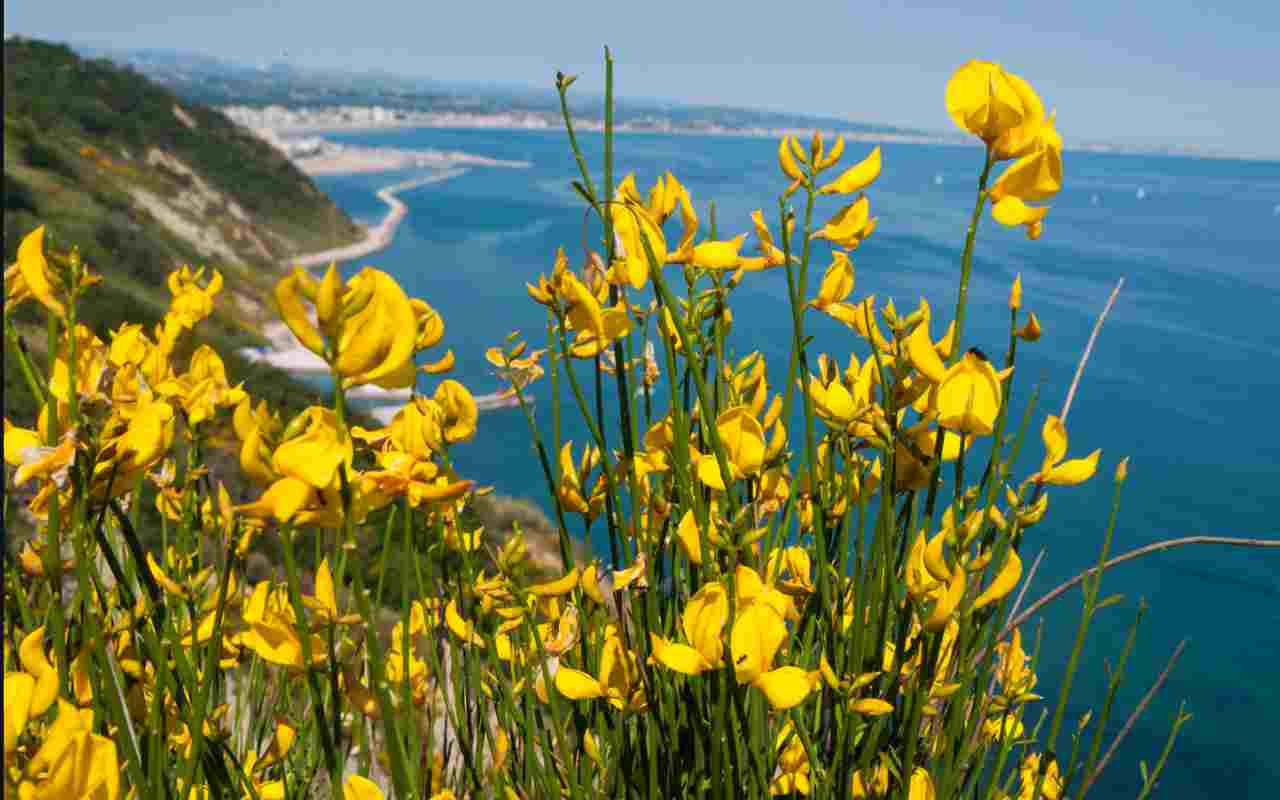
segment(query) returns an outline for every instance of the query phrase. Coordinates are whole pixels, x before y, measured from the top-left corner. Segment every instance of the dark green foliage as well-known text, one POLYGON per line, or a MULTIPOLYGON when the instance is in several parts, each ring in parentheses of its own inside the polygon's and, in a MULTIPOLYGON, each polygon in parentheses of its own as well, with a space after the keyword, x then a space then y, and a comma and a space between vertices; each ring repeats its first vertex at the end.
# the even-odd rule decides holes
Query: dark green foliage
MULTIPOLYGON (((169 169, 149 166, 149 155, 155 150, 176 158, 249 214, 256 222, 307 251, 352 241, 359 233, 352 222, 287 159, 262 140, 227 120, 219 111, 187 102, 137 73, 102 60, 81 60, 66 46, 24 39, 11 39, 4 42, 5 189, 8 194, 10 167, 18 164, 72 181, 92 192, 94 183, 139 173, 164 179, 160 183, 184 189, 192 179, 169 169), (86 145, 122 170, 102 175, 93 158, 80 155, 86 145)), ((17 244, 5 236, 6 258, 11 258, 17 244)), ((288 256, 290 248, 284 247, 275 256, 288 256)), ((269 248, 278 243, 266 237, 269 248)), ((167 185, 151 186, 163 192, 167 185)))
POLYGON ((27 164, 35 168, 49 171, 61 176, 74 179, 78 176, 76 170, 72 163, 57 147, 47 144, 37 139, 26 142, 23 151, 23 156, 27 164))
MULTIPOLYGON (((341 245, 357 239, 358 229, 310 180, 274 149, 213 110, 186 102, 134 72, 102 61, 84 61, 63 45, 13 38, 4 42, 4 256, 6 265, 14 260, 19 242, 37 226, 46 225, 46 248, 58 254, 76 247, 91 270, 106 279, 79 304, 79 320, 105 340, 124 322, 140 323, 150 329, 162 318, 170 300, 165 276, 182 263, 222 270, 227 288, 198 334, 222 354, 230 377, 286 413, 300 410, 314 395, 304 385, 273 369, 249 364, 235 353, 236 348, 260 343, 254 331, 260 321, 253 310, 238 310, 232 293, 261 301, 288 255, 341 245), (267 257, 245 237, 232 242, 241 263, 221 263, 204 255, 161 223, 136 200, 139 191, 170 201, 191 190, 196 182, 186 168, 224 199, 205 208, 197 222, 225 231, 233 224, 247 230, 271 251, 267 257), (185 170, 147 156, 155 150, 180 161, 185 170), (236 203, 248 214, 248 224, 232 216, 227 204, 236 203)), ((21 424, 31 424, 37 409, 13 358, 4 359, 4 415, 21 424)), ((10 311, 42 368, 47 360, 40 307, 27 304, 10 311)))
POLYGON ((5 172, 3 179, 3 186, 4 208, 6 215, 10 212, 28 212, 34 214, 37 210, 34 194, 28 186, 5 172))

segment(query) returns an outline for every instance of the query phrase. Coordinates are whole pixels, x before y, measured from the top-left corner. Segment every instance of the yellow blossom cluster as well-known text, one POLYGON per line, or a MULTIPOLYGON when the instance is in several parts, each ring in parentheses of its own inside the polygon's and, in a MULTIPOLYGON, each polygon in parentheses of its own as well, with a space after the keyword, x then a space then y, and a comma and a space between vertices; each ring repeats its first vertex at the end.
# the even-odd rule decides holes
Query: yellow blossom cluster
MULTIPOLYGON (((445 339, 443 316, 380 269, 289 271, 271 293, 278 315, 300 344, 325 360, 333 403, 286 411, 228 375, 227 363, 199 334, 224 285, 221 274, 182 266, 169 277, 170 306, 159 325, 125 324, 103 338, 77 321, 77 304, 97 280, 78 259, 47 255, 41 228, 26 236, 6 277, 7 309, 35 300, 56 332, 46 370, 15 349, 42 409, 32 422, 5 422, 5 460, 39 529, 5 565, 4 777, 6 794, 26 798, 213 797, 453 798, 646 797, 1062 798, 1080 770, 1051 756, 1022 719, 1038 682, 1018 627, 1002 628, 1013 592, 1024 582, 1023 543, 1047 512, 1048 490, 1089 481, 1101 454, 1070 459, 1062 417, 1043 420, 1041 468, 1017 482, 1009 444, 1017 344, 1041 338, 1039 320, 1024 316, 1021 278, 1010 288, 1010 345, 1001 365, 962 338, 973 236, 962 258, 960 302, 949 318, 918 297, 900 311, 892 299, 855 295, 854 255, 878 228, 868 193, 887 165, 878 146, 845 164, 845 139, 781 139, 778 219, 756 209, 732 237, 703 236, 693 191, 668 171, 643 194, 632 174, 600 189, 582 157, 579 187, 599 238, 576 269, 563 249, 526 291, 545 311, 547 347, 531 350, 518 332, 484 354, 528 424, 554 518, 547 531, 487 528, 475 505, 488 490, 456 473, 452 454, 483 426, 476 400, 450 373, 454 352, 424 357, 445 339), (793 340, 788 364, 736 349, 733 293, 764 269, 786 276, 793 340), (414 391, 386 425, 368 428, 347 409, 346 392, 366 384, 414 391), (830 316, 848 329, 847 353, 814 353, 809 312, 830 316), (536 382, 550 374, 550 430, 531 402, 536 382), (560 419, 577 413, 588 440, 565 439, 560 419)), ((1030 84, 992 63, 962 65, 946 88, 946 111, 987 148, 974 226, 989 203, 996 221, 1041 236, 1046 201, 1061 188, 1061 141, 1030 84), (988 186, 993 165, 1013 162, 988 186)))

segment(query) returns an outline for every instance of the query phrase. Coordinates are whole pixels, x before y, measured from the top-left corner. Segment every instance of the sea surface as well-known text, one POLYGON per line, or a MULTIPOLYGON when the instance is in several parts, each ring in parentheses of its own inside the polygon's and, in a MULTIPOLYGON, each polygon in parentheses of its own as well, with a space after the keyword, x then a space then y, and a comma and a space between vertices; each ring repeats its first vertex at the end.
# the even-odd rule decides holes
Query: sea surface
MULTIPOLYGON (((1036 312, 1044 329, 1042 341, 1020 347, 1015 405, 1020 409, 1037 382, 1042 397, 1016 475, 1034 472, 1042 452, 1038 434, 1044 414, 1059 410, 1093 323, 1118 278, 1127 280, 1094 350, 1069 416, 1071 456, 1103 448, 1102 465, 1091 484, 1051 491, 1049 515, 1024 543, 1024 563, 1046 549, 1028 601, 1096 562, 1110 506, 1113 469, 1122 456, 1131 459, 1112 551, 1116 554, 1166 538, 1202 533, 1280 539, 1280 163, 1080 153, 1065 154, 1064 183, 1039 242, 982 220, 964 341, 1002 360, 1007 341, 1006 299, 1013 276, 1021 272, 1027 309, 1036 312)), ((1108 731, 1108 742, 1185 636, 1189 640, 1181 660, 1090 796, 1132 799, 1139 789, 1139 760, 1155 764, 1180 701, 1194 716, 1173 751, 1158 797, 1273 798, 1280 783, 1280 552, 1195 545, 1130 562, 1107 573, 1102 593, 1124 596, 1096 617, 1063 730, 1069 733, 1085 710, 1101 708, 1108 673, 1140 602, 1148 607, 1108 731)), ((438 309, 447 321, 444 342, 457 355, 456 377, 478 395, 501 388, 482 353, 516 329, 536 348, 545 342, 545 311, 527 298, 524 284, 551 267, 558 246, 580 267, 591 231, 570 182, 578 173, 563 134, 548 132, 396 130, 333 135, 347 143, 410 148, 443 148, 532 163, 531 169, 473 169, 464 176, 402 194, 410 212, 389 248, 345 268, 374 263, 438 309)), ((964 233, 982 155, 973 147, 888 144, 883 147, 884 173, 868 193, 880 228, 856 253, 856 299, 872 292, 908 310, 924 295, 941 318, 952 317, 964 233)), ((618 177, 633 170, 643 191, 668 168, 691 190, 706 229, 708 203, 714 200, 721 237, 750 231, 749 213, 761 206, 774 221, 783 184, 768 139, 627 134, 617 140, 618 177)), ((525 421, 516 410, 484 413, 476 440, 455 450, 458 471, 504 493, 548 503, 525 421)), ((764 351, 776 389, 784 379, 790 322, 782 273, 749 274, 733 297, 735 352, 764 351)), ((1082 597, 1077 589, 1044 610, 1040 687, 1049 713, 1076 628, 1082 597)), ((416 173, 320 177, 318 184, 357 220, 376 223, 386 210, 373 191, 416 173)), ((810 314, 815 352, 867 355, 866 346, 842 326, 810 314)), ((550 430, 545 378, 538 407, 539 426, 550 430)), ((588 159, 598 165, 602 140, 584 136, 588 159)), ((565 424, 579 451, 587 436, 580 425, 565 424)), ((862 158, 870 146, 853 142, 845 159, 862 158)), ((815 285, 828 261, 824 251, 815 261, 815 285)), ((1065 734, 1057 745, 1065 761, 1071 742, 1065 734)), ((829 215, 839 206, 829 199, 819 209, 829 215)))

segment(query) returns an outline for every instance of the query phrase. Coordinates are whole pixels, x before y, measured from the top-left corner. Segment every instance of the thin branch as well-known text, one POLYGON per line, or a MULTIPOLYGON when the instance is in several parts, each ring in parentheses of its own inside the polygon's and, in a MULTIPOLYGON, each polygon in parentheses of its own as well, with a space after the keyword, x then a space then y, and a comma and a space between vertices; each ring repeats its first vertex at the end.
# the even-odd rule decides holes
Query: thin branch
POLYGON ((1035 559, 1024 581, 1021 589, 1009 611, 1009 618, 1011 619, 1017 614, 1020 607, 1040 565, 1047 552, 1045 548, 1042 548, 1035 559))
POLYGON ((1093 567, 1077 575, 1040 598, 1029 607, 1008 622, 997 638, 1002 639, 1012 630, 1025 622, 1040 609, 1094 573, 1149 554, 1191 544, 1210 544, 1245 547, 1280 548, 1280 539, 1266 539, 1208 536, 1189 536, 1166 540, 1143 546, 1106 561, 1101 567, 1093 567))
POLYGON ((1121 277, 1112 291, 1092 330, 1078 365, 1064 402, 1063 408, 1059 417, 1064 425, 1085 367, 1102 326, 1125 282, 1125 278, 1121 277))
POLYGON ((1085 779, 1080 790, 1080 797, 1084 797, 1094 782, 1110 762, 1122 742, 1127 736, 1153 698, 1158 692, 1170 675, 1188 640, 1184 638, 1178 644, 1164 669, 1127 719, 1124 725, 1095 769, 1085 779))

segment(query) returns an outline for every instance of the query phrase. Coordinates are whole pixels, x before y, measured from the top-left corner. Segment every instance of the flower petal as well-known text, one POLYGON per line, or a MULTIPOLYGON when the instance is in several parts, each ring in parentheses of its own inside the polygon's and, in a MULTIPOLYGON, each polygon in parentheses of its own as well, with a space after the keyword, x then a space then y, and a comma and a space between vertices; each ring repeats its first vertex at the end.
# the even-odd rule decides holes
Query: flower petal
POLYGON ((814 685, 814 677, 810 672, 794 666, 785 666, 759 675, 752 684, 763 692, 773 708, 783 710, 793 708, 805 700, 814 685))

